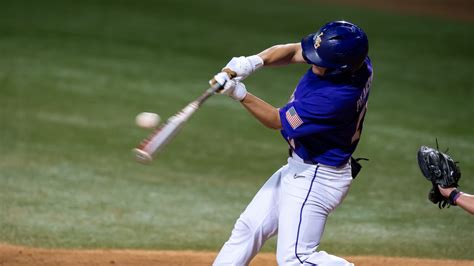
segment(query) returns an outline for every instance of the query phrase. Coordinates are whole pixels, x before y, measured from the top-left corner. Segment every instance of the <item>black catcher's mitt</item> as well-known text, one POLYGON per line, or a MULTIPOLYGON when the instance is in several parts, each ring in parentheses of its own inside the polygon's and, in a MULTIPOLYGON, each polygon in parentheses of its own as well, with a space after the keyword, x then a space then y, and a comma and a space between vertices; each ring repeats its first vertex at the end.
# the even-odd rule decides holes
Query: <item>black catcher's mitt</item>
POLYGON ((448 155, 436 149, 425 146, 421 146, 418 152, 418 163, 421 170, 426 179, 431 182, 433 186, 429 193, 428 197, 434 204, 438 204, 439 208, 443 208, 446 206, 450 206, 448 199, 444 198, 441 194, 438 188, 439 184, 442 188, 457 187, 461 174, 460 169, 455 161, 448 155))

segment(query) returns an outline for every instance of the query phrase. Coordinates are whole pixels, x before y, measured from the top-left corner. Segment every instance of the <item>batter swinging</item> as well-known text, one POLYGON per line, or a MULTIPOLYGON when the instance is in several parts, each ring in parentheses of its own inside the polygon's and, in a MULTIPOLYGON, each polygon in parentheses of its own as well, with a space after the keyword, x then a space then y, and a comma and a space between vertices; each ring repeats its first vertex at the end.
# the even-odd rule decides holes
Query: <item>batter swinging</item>
POLYGON ((365 114, 372 78, 372 68, 368 53, 368 40, 366 34, 356 25, 343 21, 335 21, 325 25, 315 33, 306 37, 299 43, 276 45, 254 56, 233 58, 214 79, 224 86, 223 92, 241 103, 246 109, 265 126, 279 130, 290 146, 290 155, 287 163, 269 178, 236 222, 230 238, 224 245, 215 260, 214 265, 247 265, 260 249, 266 240, 278 233, 277 248, 277 260, 279 265, 354 265, 345 260, 322 251, 317 251, 324 229, 327 217, 344 199, 352 182, 350 158, 358 144, 365 114), (294 63, 307 63, 312 66, 301 78, 287 105, 278 109, 249 93, 241 81, 256 70, 264 66, 288 65, 294 63), (235 72, 237 78, 230 80, 226 74, 230 71, 235 72))

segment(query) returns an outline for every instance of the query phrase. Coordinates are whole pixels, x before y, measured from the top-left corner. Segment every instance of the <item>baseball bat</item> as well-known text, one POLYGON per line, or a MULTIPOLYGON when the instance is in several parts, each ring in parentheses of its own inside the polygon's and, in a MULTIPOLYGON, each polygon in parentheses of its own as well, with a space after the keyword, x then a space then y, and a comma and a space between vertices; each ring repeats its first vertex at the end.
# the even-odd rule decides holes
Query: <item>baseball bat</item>
MULTIPOLYGON (((179 132, 186 122, 200 107, 204 102, 223 87, 213 79, 211 82, 211 87, 207 89, 204 93, 166 121, 166 122, 140 143, 133 151, 134 154, 137 161, 143 163, 150 163, 153 159, 153 155, 163 149, 179 132)), ((236 73, 230 71, 226 71, 230 78, 236 77, 236 73)))

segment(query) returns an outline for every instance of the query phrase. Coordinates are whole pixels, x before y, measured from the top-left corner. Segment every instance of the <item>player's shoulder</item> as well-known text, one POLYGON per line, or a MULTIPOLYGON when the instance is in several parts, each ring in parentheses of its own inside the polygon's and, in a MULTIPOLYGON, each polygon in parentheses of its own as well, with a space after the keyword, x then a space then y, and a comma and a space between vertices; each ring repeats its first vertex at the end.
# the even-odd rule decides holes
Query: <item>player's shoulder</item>
POLYGON ((317 89, 312 90, 308 90, 304 97, 299 98, 299 107, 305 110, 309 114, 313 114, 319 116, 322 114, 336 114, 348 104, 353 101, 348 99, 346 92, 345 94, 346 89, 343 88, 339 85, 332 85, 328 83, 326 86, 322 86, 317 89))
POLYGON ((356 110, 357 103, 364 88, 372 73, 370 58, 367 58, 362 67, 352 76, 335 76, 328 78, 318 77, 313 73, 308 72, 307 75, 315 79, 313 83, 306 89, 304 94, 299 97, 300 105, 307 113, 318 115, 322 113, 329 114, 333 117, 345 117, 351 114, 353 110, 356 110))

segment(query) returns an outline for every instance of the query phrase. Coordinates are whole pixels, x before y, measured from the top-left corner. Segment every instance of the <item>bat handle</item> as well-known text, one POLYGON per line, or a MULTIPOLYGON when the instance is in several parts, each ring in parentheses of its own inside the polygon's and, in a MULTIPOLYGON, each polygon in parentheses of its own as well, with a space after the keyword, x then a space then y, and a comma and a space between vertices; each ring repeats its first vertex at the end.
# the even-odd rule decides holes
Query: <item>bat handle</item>
MULTIPOLYGON (((222 86, 219 85, 215 79, 216 78, 212 78, 209 82, 211 86, 211 90, 213 88, 215 88, 214 92, 220 90, 222 86), (217 87, 213 87, 216 85, 217 83, 217 87)), ((227 73, 228 77, 231 79, 237 77, 237 73, 233 71, 228 68, 225 68, 221 71, 227 73)))
MULTIPOLYGON (((211 96, 220 90, 223 89, 223 86, 216 81, 215 78, 212 78, 209 82, 211 86, 207 91, 196 100, 199 106, 211 96)), ((231 79, 237 77, 237 73, 227 68, 225 68, 221 71, 227 73, 228 77, 231 79)))
POLYGON ((211 85, 211 87, 206 90, 202 95, 197 98, 194 102, 198 106, 202 105, 204 102, 218 91, 224 87, 219 84, 220 83, 215 82, 215 83, 211 85))

